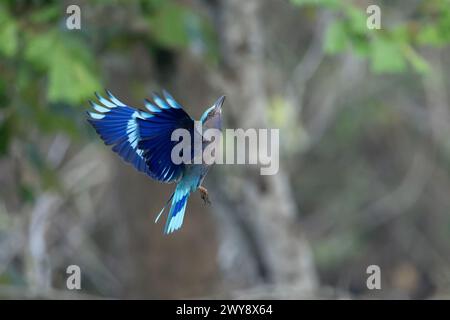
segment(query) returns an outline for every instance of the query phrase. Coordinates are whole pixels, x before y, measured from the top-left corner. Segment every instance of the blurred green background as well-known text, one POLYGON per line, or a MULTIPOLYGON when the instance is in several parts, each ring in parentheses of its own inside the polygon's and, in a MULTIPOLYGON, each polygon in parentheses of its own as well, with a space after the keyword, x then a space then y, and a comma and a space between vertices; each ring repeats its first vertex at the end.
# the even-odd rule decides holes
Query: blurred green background
POLYGON ((4 0, 0 5, 0 298, 383 298, 447 298, 450 293, 450 132, 449 87, 450 0, 339 1, 335 0, 218 0, 46 1, 4 0), (153 220, 174 187, 155 183, 125 164, 103 144, 86 122, 87 101, 107 87, 122 101, 141 108, 152 91, 169 90, 195 119, 221 94, 226 94, 225 128, 280 127, 281 170, 275 177, 261 177, 254 166, 215 166, 205 180, 214 204, 206 208, 195 193, 190 200, 183 230, 168 237, 162 235, 162 224, 154 225, 153 220), (83 290, 66 290, 66 267, 72 264, 81 266, 83 290), (382 290, 368 290, 366 268, 373 263, 381 267, 382 290), (81 30, 68 30, 66 7, 76 3, 81 9, 81 30), (366 8, 374 3, 381 8, 381 30, 368 30, 366 8))

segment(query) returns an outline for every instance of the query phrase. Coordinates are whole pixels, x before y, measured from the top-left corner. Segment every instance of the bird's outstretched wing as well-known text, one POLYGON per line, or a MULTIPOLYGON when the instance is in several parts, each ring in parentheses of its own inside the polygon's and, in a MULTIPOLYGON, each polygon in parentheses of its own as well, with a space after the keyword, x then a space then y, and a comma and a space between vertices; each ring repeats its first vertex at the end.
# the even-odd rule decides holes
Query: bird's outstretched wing
POLYGON ((94 110, 88 112, 90 117, 88 120, 105 143, 107 145, 113 145, 112 150, 118 154, 121 158, 130 163, 139 171, 149 174, 148 168, 142 155, 144 151, 138 148, 139 132, 136 119, 139 118, 145 119, 153 117, 149 113, 141 111, 126 105, 115 97, 107 90, 108 99, 96 94, 99 103, 89 101, 94 110))
POLYGON ((171 152, 173 147, 177 142, 171 140, 171 135, 174 129, 184 128, 193 132, 194 122, 182 108, 168 93, 164 92, 165 101, 157 95, 153 95, 154 103, 146 100, 145 106, 151 113, 142 111, 126 105, 113 96, 110 92, 106 91, 109 99, 96 95, 101 105, 91 102, 94 111, 88 112, 90 116, 89 121, 107 145, 113 145, 113 151, 117 153, 126 161, 132 164, 138 170, 161 182, 174 182, 179 180, 183 173, 184 164, 174 164, 171 159, 171 152))
POLYGON ((182 128, 188 130, 193 138, 194 120, 182 109, 181 105, 176 102, 172 96, 164 90, 164 100, 156 94, 153 94, 154 103, 148 100, 145 101, 145 107, 154 114, 151 118, 143 119, 137 119, 140 135, 140 140, 137 147, 143 150, 143 156, 149 170, 152 174, 153 178, 163 182, 176 182, 182 177, 184 170, 184 164, 174 164, 171 158, 172 149, 179 141, 172 141, 171 137, 174 130, 182 128))

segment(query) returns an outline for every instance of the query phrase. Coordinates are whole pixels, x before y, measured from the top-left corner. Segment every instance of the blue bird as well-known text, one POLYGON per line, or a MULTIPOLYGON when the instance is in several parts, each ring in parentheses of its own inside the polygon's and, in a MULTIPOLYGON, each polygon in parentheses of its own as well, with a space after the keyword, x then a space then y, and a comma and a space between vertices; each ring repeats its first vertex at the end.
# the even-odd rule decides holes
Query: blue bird
MULTIPOLYGON (((205 203, 209 203, 207 190, 201 185, 210 167, 207 163, 185 163, 175 164, 171 157, 172 150, 178 142, 171 140, 172 132, 177 129, 187 129, 193 138, 195 128, 194 121, 183 109, 181 105, 167 92, 163 91, 164 99, 153 93, 153 102, 147 99, 145 101, 145 106, 148 112, 126 105, 106 90, 108 100, 96 93, 99 104, 89 101, 94 110, 88 111, 89 121, 106 145, 111 145, 113 151, 117 153, 122 159, 131 164, 139 171, 160 182, 177 184, 175 190, 155 220, 155 224, 171 200, 171 204, 164 230, 164 234, 169 234, 181 228, 188 199, 192 192, 199 190, 205 203)), ((203 132, 210 128, 221 130, 222 126, 222 107, 225 97, 222 96, 209 108, 204 112, 200 120, 203 132)), ((202 138, 202 150, 212 141, 202 138)), ((190 158, 194 158, 192 152, 190 158)))

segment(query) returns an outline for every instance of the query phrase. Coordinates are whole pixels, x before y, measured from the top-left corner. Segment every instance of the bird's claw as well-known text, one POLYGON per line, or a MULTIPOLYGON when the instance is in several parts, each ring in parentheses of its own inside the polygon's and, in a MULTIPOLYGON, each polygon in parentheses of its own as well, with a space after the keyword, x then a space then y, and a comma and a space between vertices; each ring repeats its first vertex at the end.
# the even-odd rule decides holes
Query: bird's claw
POLYGON ((211 203, 209 199, 208 192, 206 188, 200 186, 199 189, 199 190, 201 194, 201 198, 204 202, 204 204, 212 205, 211 204, 211 203))

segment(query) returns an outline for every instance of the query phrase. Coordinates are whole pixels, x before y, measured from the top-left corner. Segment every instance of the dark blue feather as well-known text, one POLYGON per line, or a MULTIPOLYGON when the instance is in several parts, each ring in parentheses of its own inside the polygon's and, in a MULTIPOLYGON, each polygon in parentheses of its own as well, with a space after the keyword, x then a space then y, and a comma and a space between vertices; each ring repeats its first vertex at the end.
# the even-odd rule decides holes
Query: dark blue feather
POLYGON ((154 103, 147 101, 147 108, 150 110, 159 107, 158 112, 153 112, 153 117, 149 119, 137 119, 139 125, 140 135, 140 140, 137 146, 144 151, 143 156, 149 169, 154 179, 165 182, 170 182, 177 181, 182 177, 184 169, 184 164, 173 164, 171 157, 172 148, 179 142, 175 141, 171 141, 172 132, 177 129, 183 128, 193 134, 194 122, 190 116, 181 108, 174 108, 180 105, 173 100, 166 101, 154 94, 154 103))
POLYGON ((91 116, 88 120, 102 139, 108 145, 113 145, 112 150, 118 154, 121 158, 130 163, 138 170, 145 173, 150 174, 142 154, 144 151, 138 148, 139 130, 136 119, 149 119, 153 115, 125 105, 116 98, 108 91, 106 91, 110 100, 102 97, 96 93, 96 95, 101 105, 90 101, 93 111, 87 113, 91 116))

